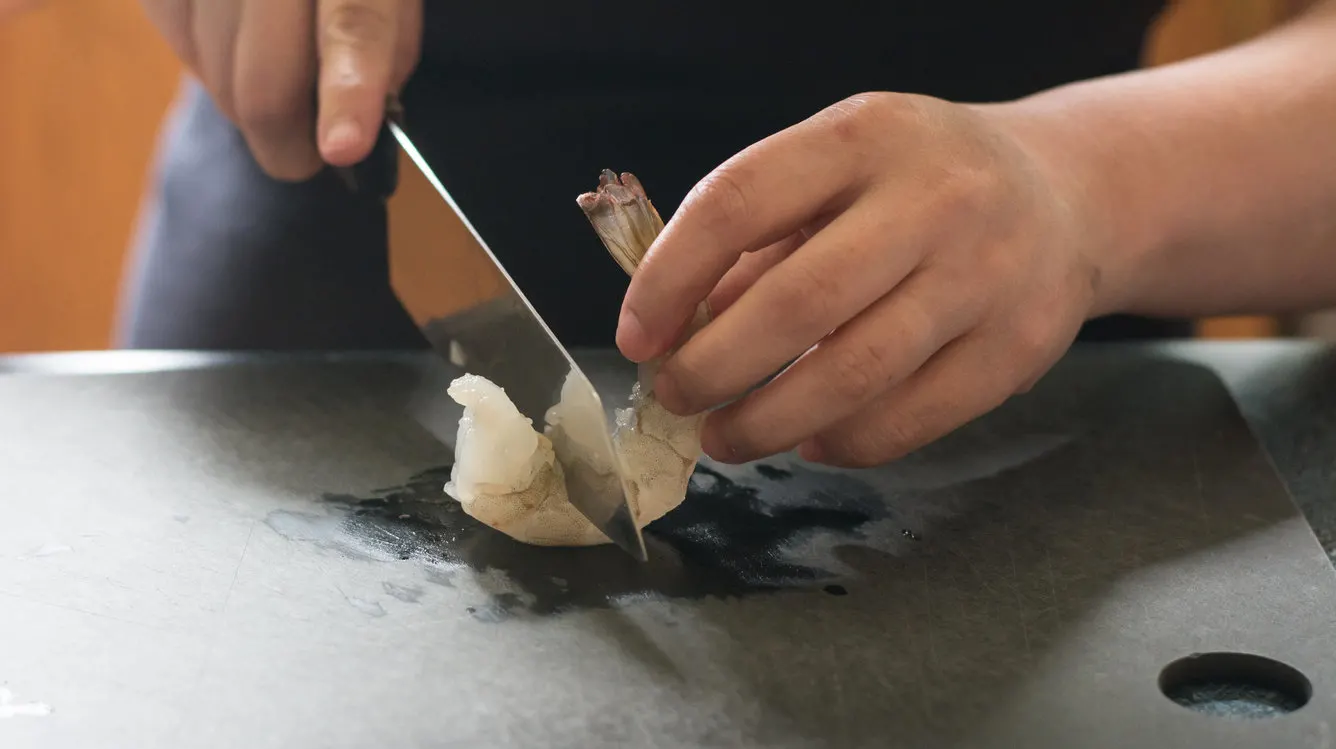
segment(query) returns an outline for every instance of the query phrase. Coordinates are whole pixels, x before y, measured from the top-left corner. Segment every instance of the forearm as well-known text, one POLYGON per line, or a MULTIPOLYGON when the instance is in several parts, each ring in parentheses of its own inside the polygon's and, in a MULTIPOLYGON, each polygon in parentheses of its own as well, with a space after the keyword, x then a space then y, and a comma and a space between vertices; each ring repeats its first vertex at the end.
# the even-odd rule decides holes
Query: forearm
POLYGON ((1293 311, 1336 305, 1336 0, 1327 0, 1286 26, 1246 44, 1179 64, 1066 86, 1013 103, 989 107, 1018 124, 1018 134, 1072 190, 1074 209, 1092 218, 1092 241, 1103 267, 1095 311, 1174 316, 1293 311))

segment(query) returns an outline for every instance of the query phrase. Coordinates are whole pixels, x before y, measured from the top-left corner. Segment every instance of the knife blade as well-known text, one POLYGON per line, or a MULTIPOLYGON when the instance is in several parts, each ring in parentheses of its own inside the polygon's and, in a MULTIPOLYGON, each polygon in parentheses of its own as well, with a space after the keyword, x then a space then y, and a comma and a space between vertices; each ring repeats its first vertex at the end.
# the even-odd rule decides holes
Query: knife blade
MULTIPOLYGON (((390 279, 394 292, 436 352, 464 370, 482 376, 504 389, 519 411, 541 430, 551 408, 561 403, 562 417, 549 434, 565 474, 569 501, 612 542, 640 561, 648 559, 644 541, 628 502, 629 488, 613 445, 607 413, 594 386, 522 292, 495 253, 471 223, 402 127, 401 112, 391 105, 379 141, 368 160, 353 170, 340 170, 340 175, 353 190, 376 193, 387 203, 390 279)), ((435 435, 454 434, 454 424, 441 424, 442 415, 454 412, 436 400, 449 398, 441 386, 426 393, 414 411, 435 435)))

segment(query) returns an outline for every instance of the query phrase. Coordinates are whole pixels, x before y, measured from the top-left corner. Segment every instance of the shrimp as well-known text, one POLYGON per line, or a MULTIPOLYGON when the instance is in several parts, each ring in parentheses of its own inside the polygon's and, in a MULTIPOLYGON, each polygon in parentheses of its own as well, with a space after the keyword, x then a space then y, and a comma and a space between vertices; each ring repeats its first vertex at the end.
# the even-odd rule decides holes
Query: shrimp
MULTIPOLYGON (((478 375, 465 374, 450 384, 449 396, 464 407, 456 442, 456 460, 446 492, 461 503, 465 513, 523 543, 548 546, 591 546, 611 542, 569 502, 564 474, 550 436, 559 423, 566 437, 576 440, 603 426, 573 422, 561 406, 573 395, 564 388, 558 404, 547 411, 543 433, 519 412, 500 387, 478 375)), ((628 408, 616 410, 613 437, 614 452, 629 486, 628 503, 640 529, 681 505, 701 452, 700 431, 704 415, 678 416, 666 411, 653 395, 652 381, 661 359, 640 365, 628 408)), ((664 225, 637 178, 628 173, 619 176, 605 169, 596 191, 580 195, 577 201, 610 254, 630 276, 664 225)), ((687 332, 688 337, 710 320, 709 307, 702 302, 687 332)))

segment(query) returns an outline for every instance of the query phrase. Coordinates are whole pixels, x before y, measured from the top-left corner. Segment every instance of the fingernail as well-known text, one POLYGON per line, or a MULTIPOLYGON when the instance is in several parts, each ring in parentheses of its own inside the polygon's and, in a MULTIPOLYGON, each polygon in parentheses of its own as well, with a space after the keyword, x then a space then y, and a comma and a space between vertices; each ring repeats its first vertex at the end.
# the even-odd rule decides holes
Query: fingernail
POLYGON ((357 123, 350 119, 336 121, 329 129, 326 134, 323 151, 329 156, 353 148, 358 145, 361 139, 361 129, 357 123))
POLYGON ((670 373, 661 371, 655 378, 653 385, 655 396, 661 406, 671 413, 678 415, 687 415, 688 405, 683 397, 675 379, 670 373))
POLYGON ((824 452, 818 443, 814 440, 807 440, 799 445, 798 449, 798 453, 801 458, 806 461, 816 463, 824 462, 824 452))
POLYGON ((654 355, 649 351, 650 345, 645 329, 634 312, 628 308, 623 308, 619 316, 616 338, 617 346, 624 356, 634 362, 638 363, 650 358, 654 355))

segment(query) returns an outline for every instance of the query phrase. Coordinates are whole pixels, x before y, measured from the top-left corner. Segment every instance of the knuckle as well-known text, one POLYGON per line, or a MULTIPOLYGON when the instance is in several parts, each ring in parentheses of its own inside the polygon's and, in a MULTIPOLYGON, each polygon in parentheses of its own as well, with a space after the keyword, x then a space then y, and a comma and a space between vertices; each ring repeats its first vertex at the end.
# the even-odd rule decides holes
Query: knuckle
POLYGON ((997 289, 1011 285, 1023 274, 1023 258, 1010 243, 1003 241, 990 241, 977 248, 971 264, 975 278, 987 284, 990 289, 997 289))
POLYGON ((827 333, 832 326, 829 319, 836 291, 827 277, 801 262, 794 262, 783 268, 784 272, 769 274, 768 284, 773 302, 772 308, 783 311, 784 319, 805 329, 816 327, 819 334, 827 333))
POLYGON ((896 118, 900 116, 904 105, 900 97, 880 92, 870 92, 851 96, 826 108, 820 116, 830 128, 836 139, 844 143, 860 142, 874 136, 880 130, 887 126, 888 118, 896 118))
POLYGON ((746 186, 746 181, 735 169, 725 165, 715 170, 694 186, 688 198, 689 205, 709 226, 724 226, 745 220, 751 213, 751 199, 746 186))
POLYGON ((860 343, 842 346, 838 348, 833 359, 828 385, 836 396, 846 402, 863 403, 878 393, 889 380, 889 359, 877 344, 860 343))
POLYGON ((895 308, 896 328, 900 336, 916 348, 940 343, 942 324, 940 311, 933 312, 918 296, 905 293, 901 298, 895 308))
POLYGON ((330 43, 359 48, 388 41, 393 29, 393 20, 383 7, 372 3, 347 1, 338 3, 330 10, 322 26, 322 34, 326 44, 330 43))
POLYGON ((990 165, 961 161, 944 169, 940 176, 935 203, 941 218, 949 220, 958 220, 983 213, 996 204, 1005 191, 1000 173, 990 165))
POLYGON ((1012 338, 1017 361, 1024 361, 1027 367, 1036 359, 1046 357, 1053 348, 1058 337, 1055 324, 1047 315, 1034 314, 1023 317, 1012 325, 1012 338))
POLYGON ((869 440, 871 446, 876 448, 876 454, 884 461, 903 456, 922 446, 929 433, 929 427, 925 418, 921 415, 912 411, 897 410, 887 415, 880 427, 869 440))

